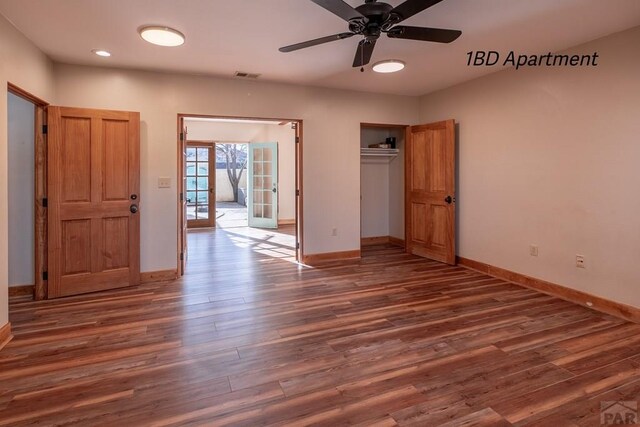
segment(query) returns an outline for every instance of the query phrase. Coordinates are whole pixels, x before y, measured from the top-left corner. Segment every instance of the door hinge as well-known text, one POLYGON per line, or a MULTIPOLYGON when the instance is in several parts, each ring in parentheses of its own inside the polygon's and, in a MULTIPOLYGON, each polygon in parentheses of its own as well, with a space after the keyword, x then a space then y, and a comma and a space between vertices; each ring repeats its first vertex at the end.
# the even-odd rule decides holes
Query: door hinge
POLYGON ((298 143, 300 142, 300 137, 298 136, 295 137, 295 142, 298 143))
POLYGON ((48 125, 42 125, 42 134, 48 134, 48 125))
POLYGON ((180 141, 184 141, 184 134, 182 131, 180 134, 180 141))
POLYGON ((184 254, 182 251, 180 254, 180 260, 183 261, 184 259, 184 254))
POLYGON ((300 244, 298 241, 296 244, 296 249, 300 249, 300 244))
POLYGON ((300 196, 300 190, 298 189, 296 189, 296 194, 295 192, 296 196, 300 196))
POLYGON ((48 272, 46 271, 45 270, 42 274, 42 278, 44 281, 48 280, 48 272))
POLYGON ((42 201, 42 206, 46 208, 48 207, 48 198, 43 198, 42 201))
POLYGON ((184 193, 181 192, 180 195, 180 200, 181 202, 184 201, 184 193))

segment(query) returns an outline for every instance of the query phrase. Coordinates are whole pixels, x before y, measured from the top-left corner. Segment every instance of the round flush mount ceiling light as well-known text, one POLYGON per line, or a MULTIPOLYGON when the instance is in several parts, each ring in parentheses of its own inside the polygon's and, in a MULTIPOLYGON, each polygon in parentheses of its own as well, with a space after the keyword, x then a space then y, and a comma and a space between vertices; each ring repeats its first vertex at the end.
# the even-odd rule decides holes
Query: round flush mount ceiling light
POLYGON ((386 60, 378 62, 373 65, 373 71, 380 73, 392 73, 400 71, 405 68, 405 63, 399 60, 386 60))
POLYGON ((185 36, 180 32, 172 28, 160 26, 146 26, 140 28, 139 31, 140 36, 146 41, 156 45, 168 47, 175 47, 184 44, 185 40, 185 36))
POLYGON ((105 50, 99 49, 93 49, 91 52, 101 57, 110 57, 111 55, 111 53, 105 50))

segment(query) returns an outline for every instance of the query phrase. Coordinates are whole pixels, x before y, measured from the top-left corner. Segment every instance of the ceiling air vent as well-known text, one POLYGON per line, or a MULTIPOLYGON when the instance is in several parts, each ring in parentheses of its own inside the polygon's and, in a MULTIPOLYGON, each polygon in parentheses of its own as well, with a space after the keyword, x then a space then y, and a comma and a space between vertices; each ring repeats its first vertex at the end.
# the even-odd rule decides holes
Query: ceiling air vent
POLYGON ((239 71, 236 71, 234 75, 235 75, 235 77, 250 79, 257 79, 260 75, 261 74, 243 72, 239 71))

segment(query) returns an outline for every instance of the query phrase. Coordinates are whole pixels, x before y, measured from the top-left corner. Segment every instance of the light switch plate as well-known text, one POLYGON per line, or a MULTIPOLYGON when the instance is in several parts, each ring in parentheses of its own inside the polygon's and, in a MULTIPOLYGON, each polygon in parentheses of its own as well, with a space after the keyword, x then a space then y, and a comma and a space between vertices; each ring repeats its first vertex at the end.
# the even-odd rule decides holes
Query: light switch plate
POLYGON ((159 177, 158 180, 158 188, 170 188, 171 186, 171 178, 169 177, 159 177))

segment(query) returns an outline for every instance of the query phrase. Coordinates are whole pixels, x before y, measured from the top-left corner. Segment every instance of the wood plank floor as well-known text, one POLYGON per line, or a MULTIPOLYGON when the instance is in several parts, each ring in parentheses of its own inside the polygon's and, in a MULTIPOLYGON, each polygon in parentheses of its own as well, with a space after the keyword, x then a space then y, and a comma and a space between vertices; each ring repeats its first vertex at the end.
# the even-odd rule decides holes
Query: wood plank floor
POLYGON ((478 425, 600 426, 600 401, 640 400, 640 325, 632 324, 459 267, 452 267, 407 255, 391 245, 366 248, 363 260, 328 264, 320 268, 301 267, 291 262, 287 236, 223 230, 190 234, 189 274, 181 280, 46 302, 12 301, 9 312, 16 338, 0 353, 0 425, 70 425, 109 426, 223 425, 242 426, 273 425, 451 426, 478 425))

